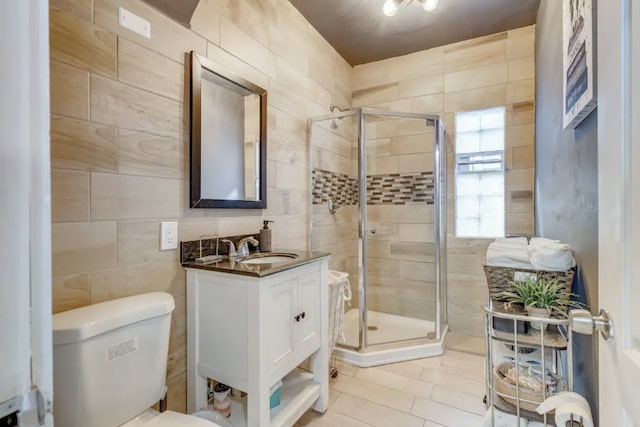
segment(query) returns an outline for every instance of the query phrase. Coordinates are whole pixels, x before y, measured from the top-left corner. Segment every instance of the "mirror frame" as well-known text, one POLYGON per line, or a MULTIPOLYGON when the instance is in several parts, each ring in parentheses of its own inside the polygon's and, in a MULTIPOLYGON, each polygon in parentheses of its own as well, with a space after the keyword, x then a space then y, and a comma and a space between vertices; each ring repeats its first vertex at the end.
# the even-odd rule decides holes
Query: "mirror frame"
POLYGON ((190 114, 191 121, 190 140, 190 208, 230 208, 253 209, 266 209, 267 203, 267 91, 253 83, 226 70, 220 71, 214 62, 192 50, 190 54, 191 60, 190 87, 191 91, 190 114), (201 153, 202 132, 201 134, 202 106, 201 82, 203 69, 215 74, 229 81, 234 84, 254 93, 260 97, 260 177, 259 196, 257 200, 201 199, 202 190, 201 171, 203 167, 201 153))

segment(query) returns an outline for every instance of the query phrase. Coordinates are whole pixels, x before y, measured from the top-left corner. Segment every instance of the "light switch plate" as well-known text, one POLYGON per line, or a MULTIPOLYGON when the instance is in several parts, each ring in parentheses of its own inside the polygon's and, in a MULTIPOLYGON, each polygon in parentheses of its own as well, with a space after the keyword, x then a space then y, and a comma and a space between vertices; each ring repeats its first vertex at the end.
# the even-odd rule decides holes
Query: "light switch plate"
POLYGON ((160 251, 176 249, 178 246, 178 229, 177 222, 161 222, 160 227, 160 251))
POLYGON ((146 38, 150 38, 151 34, 151 27, 150 22, 133 13, 119 6, 119 24, 124 27, 146 38))

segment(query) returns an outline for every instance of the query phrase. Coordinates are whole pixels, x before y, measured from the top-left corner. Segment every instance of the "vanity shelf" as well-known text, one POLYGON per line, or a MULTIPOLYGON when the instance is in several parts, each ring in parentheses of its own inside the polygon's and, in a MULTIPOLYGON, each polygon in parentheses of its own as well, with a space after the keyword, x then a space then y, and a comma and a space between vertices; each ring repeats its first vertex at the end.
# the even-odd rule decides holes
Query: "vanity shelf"
POLYGON ((487 388, 486 401, 491 417, 495 417, 494 408, 503 412, 513 414, 521 418, 540 422, 547 426, 553 426, 552 416, 542 416, 534 412, 535 408, 548 397, 560 391, 571 390, 573 385, 571 348, 568 333, 568 319, 548 318, 534 320, 545 326, 545 330, 530 329, 526 332, 519 332, 519 326, 533 320, 525 313, 506 310, 503 303, 490 300, 489 306, 485 308, 486 320, 486 382, 487 388), (533 393, 523 385, 517 386, 504 379, 507 368, 516 370, 516 384, 520 384, 519 377, 526 376, 545 378, 543 390, 533 393), (501 321, 501 326, 511 326, 511 332, 495 329, 496 321, 501 321))
MULTIPOLYGON (((270 414, 271 426, 285 427, 293 425, 304 413, 308 407, 310 407, 320 396, 321 386, 313 380, 313 374, 299 369, 296 369, 285 377, 281 389, 281 401, 280 405, 270 410, 270 414)), ((247 407, 248 401, 247 396, 241 398, 231 397, 231 415, 229 420, 233 427, 247 427, 247 407)), ((213 406, 211 403, 208 408, 213 411, 213 406)))
POLYGON ((244 398, 233 401, 231 420, 233 426, 291 426, 311 407, 320 412, 327 411, 329 396, 328 381, 329 365, 327 256, 265 277, 256 277, 187 267, 187 408, 190 413, 207 406, 207 379, 213 379, 248 394, 244 398), (280 405, 269 410, 270 387, 282 380, 280 405), (311 372, 299 370, 298 366, 309 357, 311 362, 311 372))

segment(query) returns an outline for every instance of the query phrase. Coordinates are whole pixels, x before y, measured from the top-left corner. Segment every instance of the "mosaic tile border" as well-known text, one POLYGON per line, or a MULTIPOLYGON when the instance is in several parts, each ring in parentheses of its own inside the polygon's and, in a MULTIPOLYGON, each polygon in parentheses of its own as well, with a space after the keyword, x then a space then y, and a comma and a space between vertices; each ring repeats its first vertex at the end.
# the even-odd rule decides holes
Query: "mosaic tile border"
MULTIPOLYGON (((416 172, 414 173, 403 173, 372 175, 367 176, 368 205, 434 204, 434 172, 416 172)), ((314 206, 325 203, 332 199, 341 205, 357 205, 359 197, 357 189, 357 179, 348 175, 313 168, 312 173, 312 198, 314 206)))

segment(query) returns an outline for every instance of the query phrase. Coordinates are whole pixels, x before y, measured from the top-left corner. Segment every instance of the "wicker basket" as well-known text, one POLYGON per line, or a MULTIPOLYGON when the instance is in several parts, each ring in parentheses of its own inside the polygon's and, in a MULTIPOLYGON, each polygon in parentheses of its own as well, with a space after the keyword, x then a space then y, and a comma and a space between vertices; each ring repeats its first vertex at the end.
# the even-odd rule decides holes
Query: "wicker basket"
POLYGON ((565 271, 547 271, 528 269, 491 266, 484 264, 484 270, 488 286, 489 294, 490 298, 495 301, 504 301, 499 295, 504 291, 513 291, 511 282, 515 280, 516 273, 528 273, 537 275, 538 278, 552 279, 556 279, 562 283, 566 292, 571 292, 574 275, 575 273, 573 269, 565 271))
MULTIPOLYGON (((522 386, 519 387, 519 403, 516 392, 516 386, 505 379, 505 375, 508 370, 514 366, 514 362, 504 362, 495 366, 493 372, 494 389, 501 394, 500 397, 507 402, 515 406, 528 411, 535 412, 536 408, 543 402, 543 393, 534 391, 522 386)), ((550 374, 555 384, 551 386, 547 386, 547 390, 546 397, 548 398, 554 393, 563 389, 561 377, 554 374, 550 374)))

